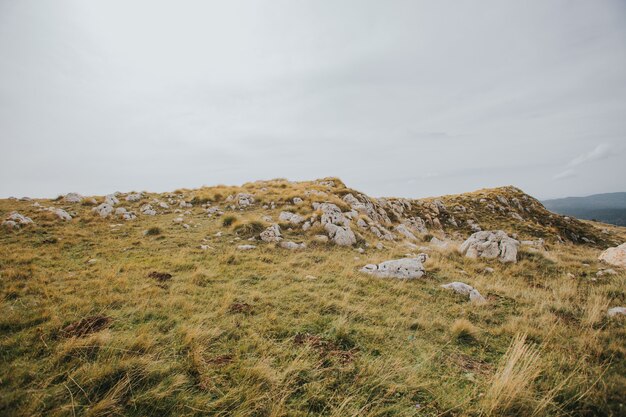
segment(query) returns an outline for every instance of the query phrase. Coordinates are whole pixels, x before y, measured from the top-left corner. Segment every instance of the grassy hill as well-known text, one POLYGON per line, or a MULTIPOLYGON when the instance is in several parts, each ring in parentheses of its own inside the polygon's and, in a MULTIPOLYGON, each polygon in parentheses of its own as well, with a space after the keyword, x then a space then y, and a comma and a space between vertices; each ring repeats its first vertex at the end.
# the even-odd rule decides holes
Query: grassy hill
POLYGON ((583 219, 594 220, 615 225, 626 226, 626 192, 599 194, 583 197, 571 197, 542 201, 546 208, 556 213, 572 216, 583 219))
POLYGON ((609 268, 597 260, 600 250, 626 241, 626 229, 570 219, 548 212, 538 201, 512 186, 424 200, 374 199, 349 188, 336 178, 297 183, 281 180, 248 183, 240 187, 220 186, 158 194, 145 192, 128 202, 124 193, 115 205, 137 217, 126 221, 122 212, 103 217, 94 212, 104 197, 86 197, 79 203, 57 200, 0 200, 1 219, 16 210, 34 223, 0 233, 0 416, 118 415, 143 416, 348 416, 623 415, 626 386, 626 332, 623 317, 607 317, 606 308, 626 305, 626 272, 596 274, 609 268), (466 257, 456 247, 476 229, 501 229, 527 243, 520 247, 517 264, 466 257), (315 220, 305 232, 302 225, 280 219, 284 210, 308 219, 320 219, 318 203, 331 202, 350 215, 355 245, 339 246, 318 238, 326 232, 315 220), (425 277, 413 280, 381 279, 358 272, 363 265, 419 254, 428 253, 425 277), (273 223, 279 224, 283 240, 307 244, 305 249, 291 250, 258 239, 261 232, 273 223), (457 280, 477 288, 487 301, 482 305, 439 286, 457 280), (402 224, 418 224, 422 231, 410 239, 395 228, 402 224), (50 208, 65 210, 73 219, 63 221, 50 208), (430 240, 434 237, 447 243, 445 248, 430 240), (146 203, 157 213, 148 215, 146 203))

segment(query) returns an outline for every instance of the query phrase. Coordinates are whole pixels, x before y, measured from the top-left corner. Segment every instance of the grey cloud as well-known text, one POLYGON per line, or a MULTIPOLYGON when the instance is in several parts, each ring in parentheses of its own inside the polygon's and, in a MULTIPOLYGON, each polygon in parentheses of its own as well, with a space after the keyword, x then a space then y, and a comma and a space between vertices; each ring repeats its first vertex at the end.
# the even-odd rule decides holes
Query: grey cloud
POLYGON ((0 2, 0 140, 5 157, 0 168, 0 194, 53 196, 70 190, 101 194, 120 189, 168 190, 176 187, 238 182, 275 177, 298 179, 337 175, 350 185, 371 194, 414 197, 466 191, 483 187, 514 184, 540 197, 622 190, 626 169, 620 157, 626 133, 626 5, 620 1, 553 0, 532 2, 500 1, 351 1, 200 2, 123 1, 87 2, 77 0, 0 2))

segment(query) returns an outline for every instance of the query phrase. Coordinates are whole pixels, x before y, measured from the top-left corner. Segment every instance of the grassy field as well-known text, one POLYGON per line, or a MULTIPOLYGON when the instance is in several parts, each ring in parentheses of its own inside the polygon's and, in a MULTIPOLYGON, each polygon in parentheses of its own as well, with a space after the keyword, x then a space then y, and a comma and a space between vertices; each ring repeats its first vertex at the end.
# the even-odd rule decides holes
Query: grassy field
MULTIPOLYGON (((33 201, 0 200, 2 218, 15 209, 36 222, 18 231, 0 230, 0 415, 47 416, 110 415, 175 416, 477 416, 500 415, 533 416, 617 416, 626 414, 626 319, 605 315, 608 307, 626 305, 626 272, 596 277, 596 272, 608 267, 596 260, 604 243, 576 244, 546 239, 546 251, 522 247, 517 265, 465 258, 454 249, 429 249, 425 278, 407 281, 374 278, 357 272, 362 265, 402 257, 414 251, 398 240, 374 250, 375 238, 364 234, 358 244, 366 251, 314 242, 315 229, 307 233, 282 226, 284 238, 309 244, 305 250, 291 251, 261 241, 247 242, 269 215, 275 220, 283 209, 311 213, 311 199, 302 195, 312 184, 293 186, 280 183, 177 191, 194 204, 184 216, 188 229, 173 220, 181 215, 172 209, 130 221, 95 216, 90 205, 37 199, 42 206, 61 207, 76 213, 67 223, 32 206, 33 201), (488 303, 479 305, 439 286, 450 281, 463 281, 479 289, 488 303), (226 196, 244 190, 254 193, 258 202, 243 210, 227 208, 226 196), (217 205, 226 213, 208 217, 201 203, 217 205), (252 251, 238 251, 237 246, 248 242, 258 246, 252 251), (284 206, 296 196, 305 198, 305 204, 284 206), (274 200, 276 209, 262 208, 274 200)), ((497 217, 468 206, 484 222, 520 234, 520 239, 550 234, 540 223, 517 224, 510 216, 497 217)), ((578 226, 623 243, 626 229, 606 226, 604 235, 590 221, 578 226)), ((155 197, 165 201, 163 195, 146 194, 141 202, 118 204, 135 210, 155 197)), ((470 233, 461 227, 454 232, 445 227, 446 236, 464 238, 470 233)), ((339 193, 316 197, 345 206, 339 193)))

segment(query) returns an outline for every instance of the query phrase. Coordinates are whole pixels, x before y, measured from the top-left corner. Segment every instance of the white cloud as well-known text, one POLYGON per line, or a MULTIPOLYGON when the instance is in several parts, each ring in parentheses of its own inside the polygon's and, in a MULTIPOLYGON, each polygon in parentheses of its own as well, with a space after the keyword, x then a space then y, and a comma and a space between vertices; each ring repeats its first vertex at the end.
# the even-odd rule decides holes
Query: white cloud
POLYGON ((553 179, 556 180, 560 180, 570 178, 575 176, 576 175, 576 171, 572 169, 568 169, 566 170, 561 172, 553 176, 553 179))
POLYGON ((600 160, 608 157, 611 151, 611 146, 607 144, 599 144, 592 150, 588 152, 581 154, 569 162, 568 166, 574 167, 590 161, 600 160))

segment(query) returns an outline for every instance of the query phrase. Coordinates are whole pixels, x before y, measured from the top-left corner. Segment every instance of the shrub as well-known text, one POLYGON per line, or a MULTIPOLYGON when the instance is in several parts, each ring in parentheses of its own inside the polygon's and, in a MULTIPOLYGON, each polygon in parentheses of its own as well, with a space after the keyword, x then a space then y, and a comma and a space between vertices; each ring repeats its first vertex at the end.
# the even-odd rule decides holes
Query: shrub
POLYGON ((152 227, 146 230, 145 235, 148 236, 154 236, 159 235, 161 234, 161 230, 160 228, 155 226, 156 227, 152 227))
POLYGON ((478 336, 478 330, 471 322, 466 319, 457 319, 453 324, 451 328, 452 335, 458 342, 463 343, 471 343, 476 341, 478 336))
POLYGON ((265 225, 259 221, 249 221, 251 222, 240 223, 236 224, 234 228, 235 233, 245 238, 249 238, 257 235, 261 233, 265 229, 265 225))
POLYGON ((233 215, 228 215, 224 217, 222 223, 224 227, 230 227, 237 219, 237 217, 233 215))

